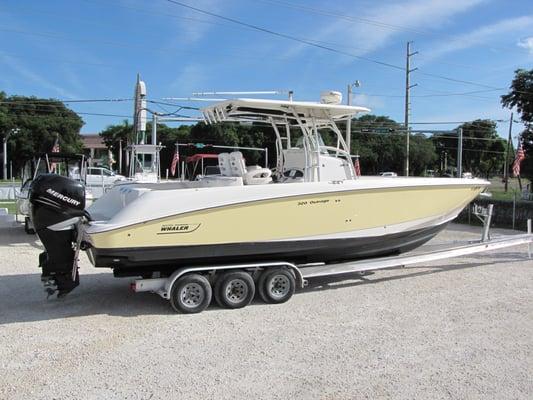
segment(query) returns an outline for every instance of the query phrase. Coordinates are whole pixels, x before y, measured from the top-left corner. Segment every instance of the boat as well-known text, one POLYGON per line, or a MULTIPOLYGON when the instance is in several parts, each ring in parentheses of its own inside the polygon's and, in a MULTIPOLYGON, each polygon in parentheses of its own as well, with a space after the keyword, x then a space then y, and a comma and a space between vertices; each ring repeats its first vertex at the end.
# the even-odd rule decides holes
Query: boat
POLYGON ((76 265, 77 249, 85 250, 92 264, 98 268, 111 268, 116 276, 166 277, 180 267, 263 261, 285 261, 298 264, 329 263, 394 255, 415 249, 434 237, 490 184, 482 179, 399 177, 358 177, 348 148, 337 123, 369 110, 363 107, 342 105, 327 95, 319 102, 249 99, 233 99, 218 102, 201 109, 206 123, 235 122, 270 124, 276 140, 276 163, 273 169, 247 164, 240 150, 218 154, 219 173, 195 180, 158 183, 141 182, 117 185, 84 210, 82 186, 64 179, 42 175, 33 183, 30 197, 36 230, 46 249, 40 259, 44 281, 62 296, 77 286, 79 279, 76 265), (322 138, 327 135, 328 145, 322 138))

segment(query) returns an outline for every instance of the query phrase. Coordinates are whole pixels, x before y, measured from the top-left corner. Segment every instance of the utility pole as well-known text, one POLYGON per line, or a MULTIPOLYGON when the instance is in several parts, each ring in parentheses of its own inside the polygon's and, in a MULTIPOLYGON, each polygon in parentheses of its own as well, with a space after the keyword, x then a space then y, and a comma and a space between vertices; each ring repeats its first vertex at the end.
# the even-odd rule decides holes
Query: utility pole
POLYGON ((463 128, 459 128, 458 131, 458 144, 457 165, 457 178, 461 178, 462 176, 462 168, 463 148, 463 128))
POLYGON ((511 113, 510 120, 508 136, 508 140, 505 158, 504 163, 504 186, 506 194, 508 192, 509 168, 509 160, 510 150, 512 142, 512 131, 513 117, 513 113, 511 113))
MULTIPOLYGON (((347 119, 346 124, 346 143, 348 150, 349 153, 351 153, 351 122, 352 116, 351 116, 347 119)), ((353 93, 352 88, 355 87, 359 87, 361 83, 357 80, 353 83, 351 83, 347 85, 347 105, 350 106, 352 105, 352 95, 353 93)))
POLYGON ((122 167, 122 156, 123 151, 122 146, 122 139, 120 139, 119 142, 119 174, 123 174, 122 167))
POLYGON ((8 135, 7 132, 3 139, 3 173, 2 178, 5 180, 7 180, 7 145, 8 135))
POLYGON ((20 130, 17 128, 5 133, 3 140, 3 179, 6 180, 8 179, 7 170, 7 142, 9 138, 12 134, 17 134, 20 130))
POLYGON ((409 152, 410 146, 409 141, 410 137, 409 136, 409 119, 410 105, 410 101, 409 97, 411 88, 416 86, 418 84, 410 85, 410 73, 418 69, 416 68, 410 70, 410 58, 418 53, 418 51, 411 53, 410 46, 412 42, 407 42, 406 61, 406 79, 405 106, 404 125, 406 132, 406 148, 405 171, 405 176, 409 176, 409 167, 410 163, 409 158, 409 152))

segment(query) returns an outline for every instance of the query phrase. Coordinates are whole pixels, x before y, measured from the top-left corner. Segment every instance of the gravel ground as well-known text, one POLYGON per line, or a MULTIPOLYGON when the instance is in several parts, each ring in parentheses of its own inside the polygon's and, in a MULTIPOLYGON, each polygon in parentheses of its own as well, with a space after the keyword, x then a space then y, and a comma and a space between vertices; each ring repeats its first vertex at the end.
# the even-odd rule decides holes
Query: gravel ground
MULTIPOLYGON (((115 279, 110 272, 93 269, 84 255, 81 264, 81 286, 64 299, 46 300, 36 265, 41 246, 35 237, 27 236, 21 227, 4 226, 0 230, 0 399, 206 399, 357 399, 529 399, 533 398, 533 262, 525 258, 526 246, 427 265, 377 272, 362 279, 346 278, 342 281, 314 280, 284 305, 266 305, 256 302, 244 309, 231 311, 212 307, 200 315, 176 315, 165 300, 148 293, 133 294, 128 289, 128 279, 115 279)), ((449 240, 476 239, 479 235, 476 229, 453 225, 434 240, 433 244, 449 240)))

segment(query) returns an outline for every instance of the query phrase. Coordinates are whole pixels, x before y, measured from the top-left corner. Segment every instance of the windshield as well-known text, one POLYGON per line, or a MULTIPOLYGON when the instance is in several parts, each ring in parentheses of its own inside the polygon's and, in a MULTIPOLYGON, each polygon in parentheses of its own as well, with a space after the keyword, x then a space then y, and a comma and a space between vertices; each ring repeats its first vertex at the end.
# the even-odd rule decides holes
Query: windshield
POLYGON ((157 171, 156 164, 155 155, 150 153, 147 154, 143 153, 140 154, 138 153, 135 160, 135 173, 156 173, 157 171))
MULTIPOLYGON (((316 151, 317 148, 316 143, 316 136, 312 135, 310 138, 311 145, 311 149, 309 150, 316 151)), ((304 148, 303 141, 303 136, 299 136, 294 147, 300 148, 304 148)), ((318 134, 318 144, 320 147, 324 147, 325 143, 322 136, 320 132, 318 134)), ((327 150, 323 149, 321 149, 321 153, 326 154, 328 154, 327 150)))

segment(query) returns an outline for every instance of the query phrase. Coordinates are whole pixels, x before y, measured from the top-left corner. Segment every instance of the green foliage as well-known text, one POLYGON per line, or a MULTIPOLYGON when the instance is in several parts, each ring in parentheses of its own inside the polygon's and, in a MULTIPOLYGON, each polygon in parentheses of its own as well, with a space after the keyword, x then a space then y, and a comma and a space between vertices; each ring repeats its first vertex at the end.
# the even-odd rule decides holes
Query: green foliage
POLYGON ((62 152, 70 152, 77 153, 81 152, 83 147, 79 132, 83 124, 82 119, 74 112, 66 107, 62 102, 51 99, 40 99, 35 97, 15 96, 7 96, 4 92, 0 92, 0 135, 10 134, 14 129, 18 131, 8 139, 8 154, 12 157, 14 171, 19 170, 27 160, 32 159, 36 154, 52 150, 56 137, 59 137, 59 145, 62 152))
POLYGON ((415 134, 410 137, 410 166, 411 174, 415 176, 421 176, 425 174, 426 170, 433 168, 438 158, 434 144, 431 139, 422 134, 415 134))
MULTIPOLYGON (((464 123, 457 128, 463 128, 463 172, 471 172, 475 175, 489 178, 491 175, 499 173, 503 170, 504 156, 507 144, 502 138, 498 136, 496 129, 496 124, 490 120, 475 120, 475 121, 464 123)), ((458 133, 450 133, 434 135, 433 140, 437 152, 442 159, 447 154, 448 166, 455 166, 457 162, 458 133)))
MULTIPOLYGON (((158 125, 158 140, 164 147, 161 153, 161 163, 163 171, 170 166, 177 141, 181 144, 196 143, 219 145, 252 147, 268 149, 270 166, 274 167, 275 141, 275 134, 270 126, 262 125, 241 125, 225 123, 211 125, 199 123, 191 126, 183 125, 177 128, 172 128, 162 124, 158 125)), ((352 154, 360 154, 363 173, 368 175, 386 171, 402 172, 405 152, 405 136, 403 127, 387 117, 383 116, 366 115, 354 120, 352 124, 352 154)), ((422 175, 428 168, 432 168, 436 162, 437 156, 433 142, 424 135, 411 135, 411 170, 413 175, 422 175)), ((123 124, 110 126, 100 133, 107 145, 112 147, 114 152, 118 152, 118 142, 121 138, 125 144, 133 130, 133 126, 125 122, 123 124)), ((247 151, 243 150, 247 164, 264 164, 264 154, 256 151, 247 151)), ((187 156, 199 152, 197 148, 181 148, 180 153, 182 160, 187 156)), ((335 145, 334 135, 324 130, 322 134, 326 144, 335 145)), ((300 135, 295 129, 292 133, 292 142, 294 146, 300 135)), ((205 147, 201 152, 212 152, 209 147, 205 147)), ((149 123, 146 132, 152 130, 149 123)), ((342 126, 338 127, 343 130, 342 126)))
MULTIPOLYGON (((527 178, 533 183, 533 126, 529 125, 521 134, 523 147, 526 157, 522 162, 521 167, 521 175, 527 178)), ((533 191, 533 187, 531 187, 532 192, 533 191)))
POLYGON ((511 108, 515 107, 520 114, 521 120, 525 123, 526 129, 521 134, 523 142, 523 147, 526 156, 521 165, 521 175, 526 177, 533 182, 533 70, 527 70, 519 69, 515 71, 515 76, 511 84, 509 93, 501 97, 502 103, 505 107, 511 108))
POLYGON ((520 113, 522 119, 525 123, 532 124, 533 122, 533 69, 528 71, 523 69, 519 69, 515 71, 515 76, 511 84, 510 91, 508 94, 501 96, 501 101, 504 106, 511 109, 514 108, 520 113))
MULTIPOLYGON (((387 171, 395 172, 401 174, 404 170, 406 147, 406 139, 405 130, 402 126, 386 116, 364 115, 352 121, 352 153, 360 155, 361 166, 363 173, 369 175, 387 171)), ((426 170, 433 167, 437 157, 432 141, 422 134, 410 135, 410 174, 415 175, 423 175, 426 170)))

